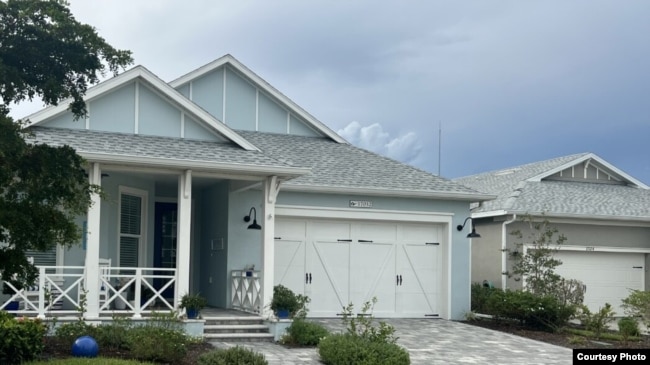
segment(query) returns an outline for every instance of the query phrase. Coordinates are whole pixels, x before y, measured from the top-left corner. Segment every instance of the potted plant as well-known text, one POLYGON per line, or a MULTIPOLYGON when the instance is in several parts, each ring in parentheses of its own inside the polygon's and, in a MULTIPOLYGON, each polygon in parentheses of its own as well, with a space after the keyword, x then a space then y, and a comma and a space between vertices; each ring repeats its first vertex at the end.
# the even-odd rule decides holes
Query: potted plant
POLYGON ((180 308, 185 308, 186 310, 188 319, 196 319, 198 316, 201 309, 207 305, 207 300, 203 297, 198 294, 188 294, 183 295, 181 299, 180 308))
POLYGON ((306 303, 306 297, 300 295, 296 295, 293 291, 282 285, 278 285, 274 287, 272 300, 271 303, 271 309, 278 318, 283 319, 293 317, 302 309, 306 303))

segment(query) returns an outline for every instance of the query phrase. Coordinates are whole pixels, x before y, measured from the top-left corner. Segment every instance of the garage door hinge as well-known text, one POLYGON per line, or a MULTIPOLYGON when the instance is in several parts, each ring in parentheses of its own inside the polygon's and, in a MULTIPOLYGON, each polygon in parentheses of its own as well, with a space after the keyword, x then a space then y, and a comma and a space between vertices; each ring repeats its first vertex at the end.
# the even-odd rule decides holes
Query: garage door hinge
POLYGON ((337 239, 338 242, 352 242, 352 239, 337 239))
POLYGON ((437 246, 441 244, 438 242, 427 242, 424 244, 429 245, 435 245, 437 246))
POLYGON ((439 317, 439 314, 425 314, 425 317, 439 317))
POLYGON ((359 243, 373 243, 373 241, 371 240, 358 240, 359 243))
POLYGON ((633 268, 638 269, 643 269, 643 267, 641 266, 633 266, 633 268))

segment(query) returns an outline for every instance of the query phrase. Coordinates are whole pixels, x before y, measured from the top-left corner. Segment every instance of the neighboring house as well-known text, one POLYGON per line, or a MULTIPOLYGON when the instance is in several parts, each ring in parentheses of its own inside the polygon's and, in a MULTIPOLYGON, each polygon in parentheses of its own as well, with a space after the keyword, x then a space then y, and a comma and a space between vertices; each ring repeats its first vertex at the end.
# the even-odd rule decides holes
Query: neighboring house
MULTIPOLYGON (((263 312, 270 303, 273 285, 282 284, 311 298, 310 316, 334 317, 351 301, 358 310, 363 302, 378 297, 375 314, 384 317, 434 317, 461 319, 469 309, 470 241, 454 228, 469 216, 469 203, 493 197, 353 146, 228 54, 168 84, 140 65, 87 90, 88 118, 74 121, 66 102, 28 116, 35 143, 72 146, 88 161, 90 182, 101 185, 108 198, 96 199, 87 216, 78 219, 88 232, 81 245, 56 251, 56 274, 49 275, 65 282, 64 308, 73 309, 80 286, 88 290, 86 318, 110 314, 114 303, 135 298, 125 309, 136 317, 155 306, 176 309, 181 294, 199 291, 213 306, 263 312), (112 260, 109 269, 98 267, 100 258, 112 260), (75 266, 83 271, 67 275, 75 266), (148 287, 155 297, 145 295, 148 287)), ((32 308, 42 316, 48 308, 40 302, 32 308)))
POLYGON ((563 276, 582 280, 586 286, 585 303, 594 310, 608 302, 614 306, 619 315, 623 314, 619 301, 629 295, 629 289, 648 290, 650 283, 648 271, 650 248, 650 191, 646 185, 592 153, 582 153, 461 178, 454 181, 483 192, 498 195, 497 199, 477 204, 472 211, 472 220, 481 238, 474 241, 472 248, 472 282, 480 282, 486 280, 501 288, 521 288, 521 282, 516 282, 504 274, 511 269, 512 262, 506 249, 516 250, 515 242, 523 242, 510 233, 521 229, 525 240, 530 229, 520 220, 527 214, 539 221, 547 219, 568 239, 556 255, 563 263, 557 270, 563 276))

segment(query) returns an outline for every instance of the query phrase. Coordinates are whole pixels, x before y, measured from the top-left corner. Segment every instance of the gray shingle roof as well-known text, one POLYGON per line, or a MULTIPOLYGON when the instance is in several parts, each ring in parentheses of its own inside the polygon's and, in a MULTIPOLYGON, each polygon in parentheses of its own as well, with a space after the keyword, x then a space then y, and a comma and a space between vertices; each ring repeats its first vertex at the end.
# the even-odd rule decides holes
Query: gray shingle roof
POLYGON ((297 167, 308 167, 312 169, 312 174, 302 176, 285 183, 294 186, 311 186, 368 189, 381 189, 394 191, 425 192, 436 192, 452 194, 464 194, 479 195, 477 191, 447 179, 439 177, 413 167, 356 147, 345 143, 338 143, 326 138, 319 138, 245 131, 236 131, 241 135, 269 155, 281 161, 297 167))
POLYGON ((31 127, 30 130, 34 132, 35 138, 34 142, 43 143, 54 146, 69 145, 80 153, 101 153, 133 157, 156 158, 184 161, 191 161, 214 162, 230 164, 272 167, 291 167, 258 151, 246 151, 233 143, 205 141, 153 136, 106 132, 77 129, 49 128, 45 127, 31 127))
POLYGON ((460 178, 454 180, 477 190, 498 195, 497 199, 484 202, 477 208, 473 209, 473 213, 478 213, 502 210, 512 213, 545 213, 549 215, 568 215, 598 217, 612 217, 636 219, 650 219, 650 190, 624 185, 614 185, 598 183, 544 180, 540 181, 526 181, 529 179, 564 165, 587 155, 582 153, 524 165, 460 178))

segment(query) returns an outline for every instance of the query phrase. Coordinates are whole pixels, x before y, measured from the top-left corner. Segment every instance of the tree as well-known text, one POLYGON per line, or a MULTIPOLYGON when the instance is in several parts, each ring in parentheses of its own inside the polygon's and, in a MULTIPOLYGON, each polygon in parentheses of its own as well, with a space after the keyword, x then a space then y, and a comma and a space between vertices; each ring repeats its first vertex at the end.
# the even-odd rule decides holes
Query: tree
POLYGON ((79 23, 69 11, 67 2, 60 0, 0 0, 0 242, 5 243, 0 249, 0 268, 3 280, 18 279, 18 285, 33 282, 36 274, 34 267, 28 263, 24 253, 28 250, 48 250, 57 244, 70 245, 81 240, 81 230, 75 223, 75 217, 85 213, 91 204, 91 194, 100 192, 100 188, 89 184, 83 159, 69 146, 55 147, 27 142, 26 138, 29 134, 21 122, 15 122, 8 116, 10 104, 40 96, 45 103, 55 105, 63 99, 72 98, 70 109, 77 118, 86 114, 83 96, 89 84, 97 83, 106 70, 116 73, 132 62, 131 52, 112 48, 91 26, 79 23))
MULTIPOLYGON (((555 268, 563 263, 554 257, 554 253, 558 251, 560 246, 566 241, 566 237, 557 230, 557 228, 551 227, 549 222, 545 219, 540 222, 534 220, 532 216, 527 216, 522 220, 529 225, 530 229, 525 241, 516 242, 517 250, 510 252, 510 255, 515 261, 512 268, 512 272, 515 276, 515 280, 520 280, 525 277, 526 290, 538 295, 556 295, 556 288, 562 283, 563 279, 560 275, 555 272, 555 268), (524 254, 518 250, 523 248, 524 244, 530 245, 524 254)), ((510 233, 521 241, 524 237, 523 234, 519 229, 510 233)))

